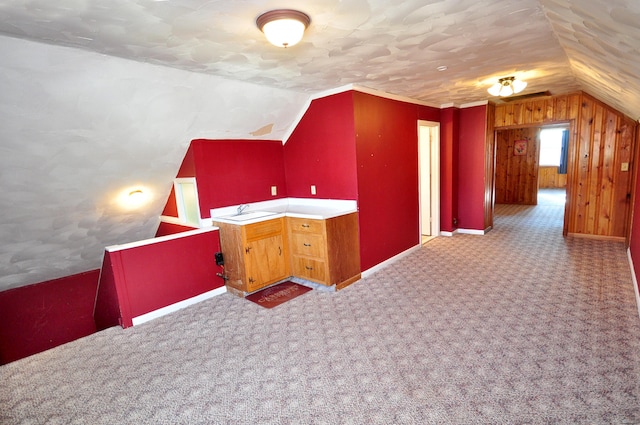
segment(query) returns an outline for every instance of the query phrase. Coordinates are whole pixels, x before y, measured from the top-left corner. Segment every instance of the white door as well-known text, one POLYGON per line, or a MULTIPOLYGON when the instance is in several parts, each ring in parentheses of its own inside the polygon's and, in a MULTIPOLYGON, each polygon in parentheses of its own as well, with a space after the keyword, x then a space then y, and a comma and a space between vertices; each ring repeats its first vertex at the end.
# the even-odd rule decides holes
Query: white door
POLYGON ((439 162, 439 123, 426 121, 418 121, 418 142, 419 164, 419 180, 420 230, 421 236, 438 236, 440 228, 439 215, 439 175, 440 171, 439 162))

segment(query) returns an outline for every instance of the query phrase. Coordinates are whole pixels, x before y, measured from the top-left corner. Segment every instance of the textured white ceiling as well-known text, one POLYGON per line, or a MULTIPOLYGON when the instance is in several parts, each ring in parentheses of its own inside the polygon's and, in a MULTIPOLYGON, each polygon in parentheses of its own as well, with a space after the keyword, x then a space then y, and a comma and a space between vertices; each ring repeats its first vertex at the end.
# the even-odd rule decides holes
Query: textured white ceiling
POLYGON ((490 0, 408 0, 391 2, 387 0, 238 1, 218 0, 112 0, 105 2, 86 0, 4 0, 0 6, 0 32, 14 36, 77 47, 107 54, 282 88, 308 92, 317 92, 351 83, 439 104, 472 102, 487 98, 486 89, 498 77, 516 74, 529 82, 528 92, 549 90, 553 93, 564 93, 577 89, 584 89, 635 118, 640 116, 640 96, 634 96, 640 86, 639 43, 640 2, 633 0, 490 0), (312 22, 302 43, 286 50, 269 46, 253 22, 260 13, 278 7, 298 8, 310 15, 312 22), (435 69, 443 65, 449 67, 443 73, 435 69))
POLYGON ((0 290, 99 267, 103 247, 153 236, 167 194, 187 145, 193 137, 283 139, 310 95, 351 84, 420 100, 434 105, 467 103, 491 99, 485 90, 500 77, 514 75, 530 83, 524 94, 549 90, 553 94, 584 90, 635 119, 640 117, 640 0, 407 0, 403 1, 373 0, 245 1, 213 0, 3 0, 0 4, 0 213, 0 290), (297 8, 309 14, 312 22, 301 43, 286 50, 270 46, 255 25, 255 18, 266 10, 284 7, 297 8), (133 184, 144 184, 154 196, 145 210, 123 211, 114 204, 114 195, 133 184))

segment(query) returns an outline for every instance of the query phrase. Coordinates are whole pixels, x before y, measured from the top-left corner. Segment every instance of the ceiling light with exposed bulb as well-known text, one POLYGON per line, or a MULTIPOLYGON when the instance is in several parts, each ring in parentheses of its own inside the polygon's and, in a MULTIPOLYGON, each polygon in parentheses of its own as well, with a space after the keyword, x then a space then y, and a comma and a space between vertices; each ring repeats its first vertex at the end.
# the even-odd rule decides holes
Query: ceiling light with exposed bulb
POLYGON ((257 26, 265 35, 268 41, 276 46, 285 48, 290 47, 296 44, 302 39, 304 32, 311 22, 310 17, 304 13, 299 11, 288 9, 280 9, 266 12, 259 16, 256 21, 257 26))
POLYGON ((491 86, 487 91, 493 96, 497 96, 506 97, 511 95, 515 93, 519 93, 526 88, 527 84, 526 82, 519 80, 512 76, 508 77, 500 78, 498 82, 491 86))

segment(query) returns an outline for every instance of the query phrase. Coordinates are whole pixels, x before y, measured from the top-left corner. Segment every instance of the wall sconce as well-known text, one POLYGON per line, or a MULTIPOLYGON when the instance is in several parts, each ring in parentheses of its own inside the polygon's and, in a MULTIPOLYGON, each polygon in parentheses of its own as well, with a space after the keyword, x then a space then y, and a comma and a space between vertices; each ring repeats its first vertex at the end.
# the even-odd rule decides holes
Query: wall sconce
POLYGON ((302 39, 304 32, 310 23, 310 17, 302 12, 289 9, 280 9, 266 12, 258 17, 256 21, 257 26, 265 35, 268 41, 276 46, 285 48, 295 45, 302 39))
POLYGON ((519 93, 526 88, 527 84, 526 82, 519 80, 512 76, 508 77, 500 78, 498 82, 491 86, 487 91, 493 96, 497 96, 506 97, 511 95, 515 93, 519 93))

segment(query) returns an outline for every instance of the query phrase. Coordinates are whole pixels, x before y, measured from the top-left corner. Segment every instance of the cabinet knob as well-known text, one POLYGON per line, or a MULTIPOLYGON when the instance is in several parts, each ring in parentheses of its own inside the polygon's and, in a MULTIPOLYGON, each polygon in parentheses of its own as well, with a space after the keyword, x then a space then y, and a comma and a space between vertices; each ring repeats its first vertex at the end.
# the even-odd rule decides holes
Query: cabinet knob
POLYGON ((248 280, 250 283, 254 283, 256 281, 251 277, 250 276, 248 280))
POLYGON ((307 224, 302 224, 301 227, 305 228, 309 228, 310 226, 307 224))
POLYGON ((246 254, 249 254, 250 253, 251 247, 246 247, 245 250, 246 254))
POLYGON ((304 243, 302 244, 306 247, 310 247, 311 245, 312 244, 304 243))
POLYGON ((304 267, 308 270, 313 270, 313 267, 306 266, 304 267))

